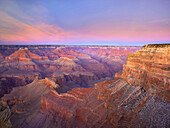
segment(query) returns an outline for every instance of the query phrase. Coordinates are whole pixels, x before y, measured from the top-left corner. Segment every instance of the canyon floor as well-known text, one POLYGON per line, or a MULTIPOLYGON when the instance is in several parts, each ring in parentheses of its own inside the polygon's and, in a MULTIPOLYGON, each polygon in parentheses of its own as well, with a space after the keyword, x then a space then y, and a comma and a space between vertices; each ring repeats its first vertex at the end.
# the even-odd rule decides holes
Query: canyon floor
POLYGON ((0 126, 19 128, 93 128, 165 128, 170 127, 170 44, 163 44, 161 45, 146 45, 142 47, 127 47, 105 46, 1 46, 0 53, 0 93, 1 100, 0 109, 0 126))

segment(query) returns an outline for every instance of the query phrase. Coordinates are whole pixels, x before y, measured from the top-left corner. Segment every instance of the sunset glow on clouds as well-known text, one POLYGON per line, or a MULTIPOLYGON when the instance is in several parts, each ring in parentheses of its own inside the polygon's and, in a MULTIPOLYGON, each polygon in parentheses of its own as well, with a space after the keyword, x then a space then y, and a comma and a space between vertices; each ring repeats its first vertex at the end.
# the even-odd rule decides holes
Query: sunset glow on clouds
POLYGON ((0 18, 1 29, 0 32, 0 38, 2 41, 11 42, 35 42, 44 41, 42 42, 49 41, 62 41, 69 36, 69 34, 68 32, 64 32, 61 28, 56 25, 51 25, 39 22, 38 24, 33 23, 27 24, 29 23, 25 23, 11 16, 10 16, 3 12, 0 12, 0 17, 4 17, 2 18, 0 18))
POLYGON ((15 44, 16 42, 19 44, 47 44, 45 43, 54 44, 90 44, 90 42, 98 42, 95 44, 103 44, 99 42, 118 42, 118 45, 126 44, 129 45, 133 44, 133 43, 141 45, 147 42, 155 43, 154 42, 166 43, 170 42, 170 0, 127 0, 128 1, 120 0, 96 0, 92 1, 84 0, 77 2, 71 0, 69 1, 64 0, 60 1, 58 0, 54 1, 40 0, 28 0, 30 1, 22 0, 0 0, 0 38, 1 44, 15 44))

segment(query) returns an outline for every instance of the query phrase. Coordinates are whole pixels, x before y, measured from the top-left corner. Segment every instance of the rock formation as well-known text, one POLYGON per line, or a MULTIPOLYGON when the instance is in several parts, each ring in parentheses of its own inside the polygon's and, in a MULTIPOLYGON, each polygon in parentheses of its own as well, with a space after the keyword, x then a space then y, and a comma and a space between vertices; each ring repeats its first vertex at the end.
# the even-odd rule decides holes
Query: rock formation
MULTIPOLYGON (((123 65, 124 63, 125 65, 127 56, 129 53, 133 53, 135 51, 134 48, 128 47, 113 47, 109 48, 105 47, 93 47, 95 48, 88 47, 90 48, 78 49, 78 51, 83 53, 86 54, 87 54, 93 58, 94 58, 101 63, 104 64, 106 69, 110 69, 109 70, 112 75, 115 75, 116 72, 118 72, 123 69, 123 65), (126 48, 128 50, 123 50, 126 48), (131 50, 132 48, 132 52, 131 50), (107 68, 106 66, 107 64, 107 68)), ((137 48, 135 49, 138 50, 141 48, 139 47, 137 48)))
POLYGON ((27 85, 27 84, 32 82, 35 78, 35 77, 39 77, 40 75, 39 73, 35 72, 20 70, 15 69, 12 69, 8 70, 4 72, 0 72, 0 97, 1 97, 5 94, 11 93, 9 92, 13 89, 12 88, 20 86, 24 86, 27 85))
POLYGON ((8 57, 5 57, 5 60, 1 63, 0 67, 2 68, 6 67, 10 68, 8 67, 16 68, 22 70, 26 70, 37 71, 41 70, 37 67, 39 66, 34 62, 41 61, 42 64, 44 63, 42 61, 48 61, 48 58, 46 57, 41 57, 38 55, 31 53, 27 48, 23 49, 21 48, 17 51, 16 51, 8 57))
POLYGON ((169 90, 170 92, 169 85, 169 55, 170 45, 149 45, 144 47, 132 55, 129 55, 127 62, 123 69, 122 75, 117 74, 117 77, 122 77, 113 81, 106 81, 95 84, 95 87, 87 88, 76 88, 66 93, 57 94, 55 83, 47 79, 43 80, 36 80, 32 83, 24 87, 14 88, 12 92, 2 98, 2 101, 10 106, 13 113, 11 120, 12 125, 16 127, 21 127, 28 128, 32 127, 36 128, 45 127, 63 127, 70 128, 74 127, 81 128, 111 128, 116 127, 122 128, 126 127, 133 128, 144 128, 142 127, 160 128, 169 127, 170 114, 169 105, 170 107, 169 90))
MULTIPOLYGON (((41 104, 41 97, 51 91, 57 88, 59 86, 47 78, 40 80, 39 81, 37 77, 32 83, 22 87, 17 87, 12 90, 10 94, 11 95, 6 95, 0 100, 4 103, 8 103, 9 107, 10 106, 12 114, 11 119, 12 126, 17 128, 21 127, 37 127, 35 126, 39 124, 32 124, 30 123, 33 118, 39 116, 40 119, 35 120, 38 121, 35 123, 38 123, 42 117, 40 115, 39 111, 41 104)), ((41 121, 43 121, 42 119, 41 121)))
POLYGON ((12 126, 10 120, 11 113, 9 107, 7 105, 3 104, 0 102, 0 128, 12 128, 12 126))
POLYGON ((11 46, 5 46, 1 45, 0 54, 0 97, 2 97, 5 93, 9 93, 13 87, 23 86, 32 82, 36 76, 43 78, 47 77, 54 80, 57 83, 61 85, 59 91, 60 92, 65 92, 75 87, 86 87, 93 86, 96 81, 107 79, 112 79, 115 73, 122 70, 123 65, 126 61, 126 55, 140 48, 141 47, 119 47, 119 49, 115 47, 95 46, 97 47, 89 46, 44 46, 40 46, 42 45, 36 46, 15 46, 9 45, 11 46), (127 50, 124 49, 127 48, 127 50))
POLYGON ((0 52, 0 63, 2 61, 4 57, 3 56, 0 52))
POLYGON ((72 59, 65 57, 61 57, 54 62, 57 64, 63 66, 68 66, 72 67, 76 66, 76 64, 72 59))
POLYGON ((142 48, 142 49, 138 51, 133 54, 129 54, 128 57, 127 63, 128 64, 124 65, 123 75, 123 79, 127 81, 128 83, 137 85, 142 87, 146 90, 148 90, 156 95, 165 99, 170 100, 170 91, 169 93, 170 87, 170 46, 168 45, 147 45, 142 48))

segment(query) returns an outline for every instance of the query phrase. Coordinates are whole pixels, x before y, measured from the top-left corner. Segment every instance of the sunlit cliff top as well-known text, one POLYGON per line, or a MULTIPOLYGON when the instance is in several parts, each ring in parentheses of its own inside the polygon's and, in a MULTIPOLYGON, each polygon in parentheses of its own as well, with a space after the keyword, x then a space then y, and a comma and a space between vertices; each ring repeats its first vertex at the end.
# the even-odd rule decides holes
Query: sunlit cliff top
POLYGON ((170 47, 170 44, 147 44, 149 45, 144 45, 143 48, 157 48, 170 47))

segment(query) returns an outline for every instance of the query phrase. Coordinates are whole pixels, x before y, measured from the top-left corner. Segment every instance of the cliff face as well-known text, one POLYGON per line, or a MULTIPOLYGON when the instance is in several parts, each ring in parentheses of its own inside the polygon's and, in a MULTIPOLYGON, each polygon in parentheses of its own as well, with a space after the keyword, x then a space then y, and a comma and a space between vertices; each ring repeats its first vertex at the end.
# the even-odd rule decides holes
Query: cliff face
POLYGON ((36 77, 40 77, 40 73, 29 71, 22 70, 12 69, 7 70, 6 68, 2 69, 5 70, 3 73, 1 69, 0 72, 1 70, 0 75, 0 97, 1 97, 5 94, 11 93, 9 92, 13 89, 12 88, 20 86, 24 86, 27 85, 27 84, 32 82, 36 77))
MULTIPOLYGON (((94 81, 97 81, 98 79, 95 74, 94 74, 90 72, 84 72, 76 71, 72 73, 65 72, 61 73, 57 73, 57 72, 52 75, 51 79, 52 79, 62 86, 63 85, 65 85, 69 87, 69 88, 82 87, 89 87, 90 83, 94 81)), ((65 90, 64 92, 66 92, 65 90)))
POLYGON ((103 127, 120 127, 139 128, 148 127, 155 128, 164 127, 168 127, 169 116, 170 112, 168 108, 170 104, 170 102, 162 99, 161 98, 157 98, 153 95, 150 95, 147 90, 145 90, 139 86, 134 85, 127 83, 124 79, 120 79, 115 82, 111 83, 103 83, 103 85, 106 85, 106 90, 99 94, 100 99, 105 99, 105 106, 107 109, 108 113, 105 122, 103 123, 103 127))
POLYGON ((149 46, 145 46, 140 50, 138 51, 133 54, 129 54, 128 56, 127 63, 128 64, 124 65, 123 74, 123 79, 127 81, 128 83, 136 85, 142 87, 146 90, 147 90, 151 93, 155 94, 155 95, 163 98, 167 100, 170 100, 170 91, 169 93, 170 87, 170 45, 163 45, 162 47, 157 45, 147 45, 149 46))
POLYGON ((12 113, 11 120, 10 118, 13 127, 18 127, 16 128, 23 127, 35 127, 38 125, 36 124, 32 124, 33 122, 29 121, 36 118, 34 117, 37 117, 36 123, 38 123, 41 121, 45 121, 40 119, 42 118, 43 120, 43 114, 42 117, 38 117, 42 114, 39 111, 41 104, 41 97, 51 91, 57 88, 59 86, 52 81, 47 78, 40 80, 39 80, 36 78, 32 83, 22 87, 18 87, 14 88, 13 89, 10 94, 7 94, 2 98, 1 99, 2 102, 8 104, 10 107, 12 113))

